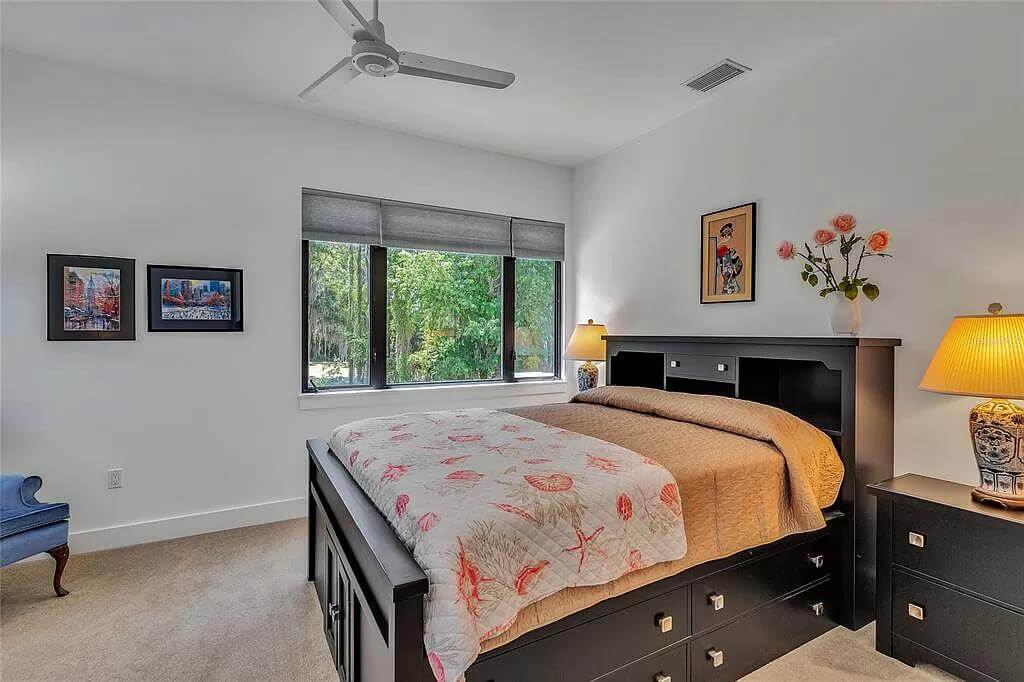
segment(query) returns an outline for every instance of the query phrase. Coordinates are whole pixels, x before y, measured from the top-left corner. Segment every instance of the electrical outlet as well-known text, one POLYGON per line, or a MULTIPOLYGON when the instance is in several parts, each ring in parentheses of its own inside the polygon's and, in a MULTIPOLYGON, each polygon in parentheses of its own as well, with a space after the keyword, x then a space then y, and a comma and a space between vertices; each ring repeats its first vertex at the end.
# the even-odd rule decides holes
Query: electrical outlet
POLYGON ((107 485, 108 489, 117 489, 122 487, 123 481, 123 468, 114 468, 107 471, 107 485))

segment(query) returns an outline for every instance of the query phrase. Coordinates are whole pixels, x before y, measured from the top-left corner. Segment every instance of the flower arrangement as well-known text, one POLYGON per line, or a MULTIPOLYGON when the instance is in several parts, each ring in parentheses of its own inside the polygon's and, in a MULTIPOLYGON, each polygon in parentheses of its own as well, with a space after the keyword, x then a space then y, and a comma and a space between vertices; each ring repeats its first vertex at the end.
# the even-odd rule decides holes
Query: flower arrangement
POLYGON ((830 220, 830 228, 816 230, 812 236, 814 247, 805 242, 802 251, 798 251, 790 241, 784 241, 779 244, 776 251, 779 258, 783 260, 801 259, 805 261, 801 275, 802 280, 814 289, 820 286, 819 294, 822 298, 839 291, 850 300, 855 300, 861 292, 870 300, 875 300, 880 295, 879 287, 860 271, 864 259, 874 257, 882 259, 893 257, 887 253, 891 238, 889 232, 883 229, 875 230, 866 238, 855 233, 857 222, 852 214, 841 214, 830 220), (834 269, 833 262, 841 259, 843 267, 840 277, 837 273, 839 262, 834 269), (839 257, 832 256, 832 249, 838 243, 839 257))

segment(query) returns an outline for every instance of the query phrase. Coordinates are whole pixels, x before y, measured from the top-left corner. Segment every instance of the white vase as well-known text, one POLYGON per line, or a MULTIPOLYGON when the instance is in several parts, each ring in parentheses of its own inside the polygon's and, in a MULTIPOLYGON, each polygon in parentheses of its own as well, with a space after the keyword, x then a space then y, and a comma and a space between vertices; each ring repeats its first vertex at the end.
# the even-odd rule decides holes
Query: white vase
POLYGON ((857 335, 860 331, 862 315, 860 296, 852 301, 840 293, 835 293, 830 296, 832 300, 831 324, 833 331, 836 335, 857 335))

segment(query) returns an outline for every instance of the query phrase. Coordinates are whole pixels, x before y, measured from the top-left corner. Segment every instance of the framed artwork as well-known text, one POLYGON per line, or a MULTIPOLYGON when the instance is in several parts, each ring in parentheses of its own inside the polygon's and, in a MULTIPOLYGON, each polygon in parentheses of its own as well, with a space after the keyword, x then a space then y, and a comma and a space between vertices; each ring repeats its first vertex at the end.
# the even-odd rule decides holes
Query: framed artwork
POLYGON ((242 271, 238 269, 152 265, 148 265, 147 271, 148 289, 148 327, 150 332, 175 331, 202 331, 243 332, 242 271))
POLYGON ((47 339, 53 341, 135 340, 134 296, 135 260, 131 259, 82 255, 47 254, 47 339))
POLYGON ((701 223, 701 269, 700 304, 754 301, 755 241, 756 204, 751 203, 703 215, 701 223))

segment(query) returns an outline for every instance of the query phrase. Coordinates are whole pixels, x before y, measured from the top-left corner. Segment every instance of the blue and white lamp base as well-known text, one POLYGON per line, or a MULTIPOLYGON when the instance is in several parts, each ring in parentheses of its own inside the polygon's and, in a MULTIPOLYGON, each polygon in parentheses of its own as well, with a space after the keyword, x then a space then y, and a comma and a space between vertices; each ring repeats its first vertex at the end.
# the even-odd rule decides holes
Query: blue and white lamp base
POLYGON ((588 361, 579 366, 578 373, 578 390, 582 392, 596 387, 598 382, 598 367, 592 362, 588 361))

